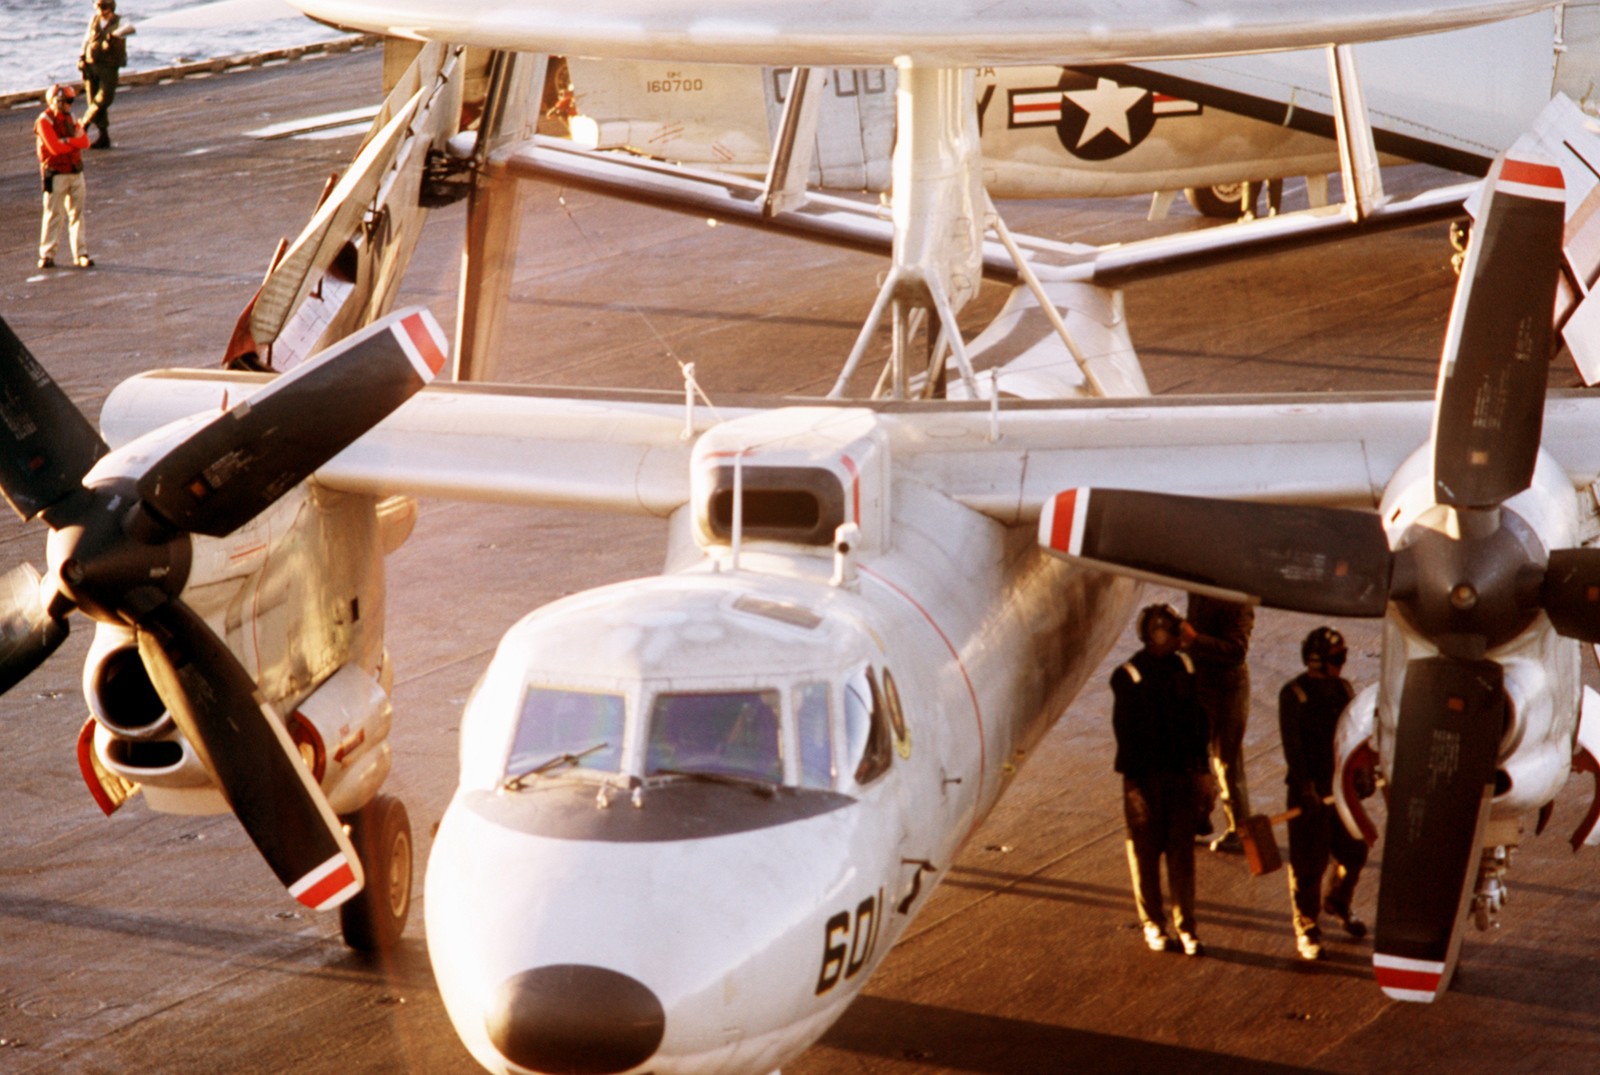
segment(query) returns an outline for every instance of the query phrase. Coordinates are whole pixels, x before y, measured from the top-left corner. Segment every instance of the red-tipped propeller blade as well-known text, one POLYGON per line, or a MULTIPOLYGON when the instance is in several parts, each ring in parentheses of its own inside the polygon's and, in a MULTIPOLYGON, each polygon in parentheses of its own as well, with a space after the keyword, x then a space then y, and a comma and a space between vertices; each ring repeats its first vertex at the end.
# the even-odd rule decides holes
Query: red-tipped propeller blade
POLYGON ((1373 513, 1327 508, 1263 504, 1114 489, 1082 488, 1061 493, 1044 506, 1039 539, 1046 549, 1121 573, 1260 602, 1269 607, 1333 615, 1381 616, 1387 607, 1391 555, 1380 520, 1373 513))
POLYGON ((1502 667, 1494 661, 1464 661, 1441 657, 1411 661, 1407 668, 1392 756, 1382 875, 1374 937, 1374 969, 1381 988, 1395 999, 1431 1001, 1448 987, 1461 943, 1461 932, 1479 864, 1481 836, 1489 813, 1497 755, 1506 717, 1502 667))
POLYGON ((29 564, 23 563, 0 577, 0 694, 7 692, 47 659, 68 636, 68 623, 63 619, 53 619, 40 597, 40 574, 29 564))
POLYGON ((1486 195, 1474 229, 1452 310, 1443 351, 1433 432, 1435 494, 1438 502, 1459 507, 1494 507, 1529 486, 1540 442, 1549 363, 1553 353, 1553 307, 1558 280, 1565 208, 1563 179, 1559 167, 1528 154, 1504 157, 1486 179, 1486 195))
POLYGON ((196 613, 176 599, 157 603, 140 613, 139 651, 155 687, 184 735, 210 768, 235 814, 278 878, 300 902, 318 910, 333 907, 359 892, 364 880, 358 856, 277 716, 272 712, 253 680, 226 645, 196 613))
POLYGON ((319 354, 197 431, 148 470, 138 485, 141 498, 165 522, 191 533, 224 536, 249 521, 370 429, 434 377, 446 360, 443 333, 426 310, 410 309, 394 313, 319 354))
POLYGON ((1564 637, 1591 643, 1600 643, 1600 549, 1592 548, 1555 549, 1550 552, 1541 595, 1542 604, 1555 630, 1564 637))
POLYGON ((0 492, 24 520, 29 519, 80 489, 82 479, 94 463, 108 450, 94 429, 4 321, 0 319, 0 492))

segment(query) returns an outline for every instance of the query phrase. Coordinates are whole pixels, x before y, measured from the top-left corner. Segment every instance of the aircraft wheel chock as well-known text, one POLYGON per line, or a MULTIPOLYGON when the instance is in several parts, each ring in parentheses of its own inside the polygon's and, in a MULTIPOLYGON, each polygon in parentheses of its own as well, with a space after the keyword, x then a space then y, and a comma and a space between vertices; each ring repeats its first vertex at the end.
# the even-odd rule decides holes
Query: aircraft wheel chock
POLYGON ((367 879, 362 891, 340 906, 340 924, 345 943, 354 950, 379 953, 395 947, 403 934, 410 908, 412 889, 412 837, 408 814, 403 803, 396 797, 378 794, 370 803, 345 819, 350 827, 350 836, 360 858, 367 879))

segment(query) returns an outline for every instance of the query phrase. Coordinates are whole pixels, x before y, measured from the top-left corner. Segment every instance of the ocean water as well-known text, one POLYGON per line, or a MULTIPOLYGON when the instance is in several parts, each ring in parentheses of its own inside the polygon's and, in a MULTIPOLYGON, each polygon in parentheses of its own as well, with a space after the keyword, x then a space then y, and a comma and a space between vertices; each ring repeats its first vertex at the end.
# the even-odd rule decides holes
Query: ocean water
MULTIPOLYGON (((302 16, 282 0, 117 0, 118 13, 138 30, 128 38, 128 70, 143 70, 225 55, 275 49, 335 39, 345 35, 302 16)), ((0 94, 38 89, 57 81, 77 78, 76 60, 89 19, 94 13, 93 0, 0 0, 0 94)))

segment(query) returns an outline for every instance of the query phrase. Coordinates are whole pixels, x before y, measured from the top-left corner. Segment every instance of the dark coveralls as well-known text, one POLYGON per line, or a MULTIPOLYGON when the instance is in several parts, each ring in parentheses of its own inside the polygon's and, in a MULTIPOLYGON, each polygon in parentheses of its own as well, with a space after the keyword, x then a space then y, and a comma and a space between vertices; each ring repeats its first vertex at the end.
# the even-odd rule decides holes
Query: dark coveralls
POLYGON ((1285 685, 1279 695, 1280 732, 1287 766, 1287 808, 1301 807, 1302 813, 1288 822, 1289 856, 1288 877, 1297 936, 1319 937, 1318 917, 1323 905, 1322 878, 1331 857, 1335 864, 1324 899, 1329 910, 1348 919, 1354 890, 1369 852, 1366 843, 1348 832, 1334 807, 1321 801, 1331 793, 1334 768, 1334 735, 1338 717, 1354 695, 1352 685, 1342 677, 1302 674, 1285 685))
POLYGON ((1200 704, 1210 724, 1210 760, 1220 788, 1229 833, 1237 832, 1240 823, 1250 814, 1242 751, 1250 704, 1250 679, 1246 659, 1254 618, 1253 607, 1192 593, 1187 600, 1186 624, 1194 633, 1184 632, 1184 650, 1196 661, 1200 704))
POLYGON ((1182 933, 1195 933, 1194 841, 1200 810, 1200 778, 1206 773, 1208 728, 1197 698, 1194 662, 1181 651, 1160 656, 1143 649, 1112 673, 1113 729, 1117 745, 1114 769, 1124 776, 1124 806, 1128 835, 1127 847, 1135 901, 1142 925, 1165 928, 1159 861, 1166 855, 1168 880, 1176 927, 1182 933))
POLYGON ((114 13, 103 16, 98 13, 91 17, 85 37, 78 67, 83 77, 85 93, 90 103, 84 118, 84 125, 97 127, 96 145, 109 146, 109 110, 114 100, 121 68, 128 62, 125 38, 113 34, 120 24, 120 16, 114 13))

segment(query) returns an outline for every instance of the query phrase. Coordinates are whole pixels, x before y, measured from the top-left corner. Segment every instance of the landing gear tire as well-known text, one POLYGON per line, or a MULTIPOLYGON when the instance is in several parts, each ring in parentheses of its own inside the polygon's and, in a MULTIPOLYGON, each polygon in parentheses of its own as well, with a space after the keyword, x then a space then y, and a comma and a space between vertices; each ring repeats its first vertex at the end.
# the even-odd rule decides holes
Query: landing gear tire
MULTIPOLYGON (((1185 189, 1185 196, 1191 207, 1204 216, 1235 221, 1244 215, 1245 207, 1243 201, 1246 183, 1237 182, 1211 186, 1185 189)), ((1260 184, 1252 186, 1252 202, 1258 199, 1260 184)))
POLYGON ((407 809, 398 798, 380 794, 364 807, 345 819, 366 876, 363 891, 340 906, 340 922, 344 941, 350 948, 364 952, 384 952, 396 947, 403 933, 410 909, 412 886, 412 837, 407 809))

